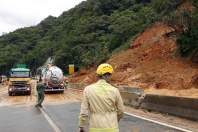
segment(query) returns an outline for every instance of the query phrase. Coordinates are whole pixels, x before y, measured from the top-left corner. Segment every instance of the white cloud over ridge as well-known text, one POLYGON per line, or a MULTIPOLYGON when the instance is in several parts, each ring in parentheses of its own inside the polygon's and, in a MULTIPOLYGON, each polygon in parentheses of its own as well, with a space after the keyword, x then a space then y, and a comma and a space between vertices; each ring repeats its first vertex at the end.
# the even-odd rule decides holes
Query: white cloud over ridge
POLYGON ((58 17, 62 12, 74 7, 74 6, 78 4, 82 1, 85 1, 83 0, 0 0, 0 35, 5 32, 6 33, 13 31, 19 28, 36 25, 37 24, 45 18, 50 15, 58 17))

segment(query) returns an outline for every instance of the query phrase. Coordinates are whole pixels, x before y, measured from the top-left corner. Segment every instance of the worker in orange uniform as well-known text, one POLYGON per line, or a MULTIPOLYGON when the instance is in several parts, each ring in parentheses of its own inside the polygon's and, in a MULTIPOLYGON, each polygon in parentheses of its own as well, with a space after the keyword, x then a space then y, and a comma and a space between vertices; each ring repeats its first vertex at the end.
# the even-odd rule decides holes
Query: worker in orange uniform
POLYGON ((118 121, 122 118, 123 114, 123 103, 119 90, 110 84, 110 79, 113 72, 113 67, 109 64, 103 64, 99 65, 96 72, 98 76, 99 80, 94 84, 88 86, 84 89, 83 93, 83 97, 82 101, 81 106, 79 121, 79 132, 85 132, 85 128, 89 115, 89 132, 119 132, 118 123, 118 121))

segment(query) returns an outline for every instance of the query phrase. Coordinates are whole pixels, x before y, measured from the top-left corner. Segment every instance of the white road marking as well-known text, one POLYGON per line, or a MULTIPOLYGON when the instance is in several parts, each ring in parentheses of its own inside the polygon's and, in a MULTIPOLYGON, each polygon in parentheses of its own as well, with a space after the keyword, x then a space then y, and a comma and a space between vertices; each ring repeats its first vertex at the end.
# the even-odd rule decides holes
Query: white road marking
POLYGON ((142 119, 143 120, 144 120, 157 124, 171 128, 176 129, 174 130, 178 130, 184 132, 193 132, 193 131, 181 128, 176 126, 170 125, 166 123, 164 123, 150 119, 144 117, 129 113, 125 112, 124 113, 126 114, 130 116, 131 116, 142 119))
POLYGON ((39 108, 46 119, 51 126, 54 130, 56 132, 61 132, 61 131, 58 127, 48 115, 44 110, 43 108, 39 108))

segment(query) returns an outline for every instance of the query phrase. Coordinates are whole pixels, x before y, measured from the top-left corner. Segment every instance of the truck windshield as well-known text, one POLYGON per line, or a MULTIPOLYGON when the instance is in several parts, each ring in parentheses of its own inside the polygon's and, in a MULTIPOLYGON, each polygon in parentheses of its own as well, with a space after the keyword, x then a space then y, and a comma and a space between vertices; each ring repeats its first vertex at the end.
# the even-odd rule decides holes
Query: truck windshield
POLYGON ((13 72, 12 70, 11 75, 11 77, 29 77, 29 72, 27 71, 15 71, 13 72))

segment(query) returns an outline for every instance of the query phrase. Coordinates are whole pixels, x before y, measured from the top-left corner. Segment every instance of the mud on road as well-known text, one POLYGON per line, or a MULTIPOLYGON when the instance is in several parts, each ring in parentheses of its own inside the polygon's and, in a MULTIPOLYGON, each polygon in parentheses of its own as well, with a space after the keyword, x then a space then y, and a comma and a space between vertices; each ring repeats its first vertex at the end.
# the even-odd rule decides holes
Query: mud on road
MULTIPOLYGON (((79 103, 81 99, 82 95, 82 90, 68 89, 66 89, 64 93, 56 94, 45 94, 44 107, 48 113, 53 119, 58 124, 62 130, 64 130, 65 123, 68 124, 67 119, 63 120, 63 118, 60 113, 64 113, 64 118, 68 118, 69 119, 68 115, 72 114, 73 112, 75 119, 76 124, 77 122, 79 111, 79 107, 80 107, 79 103), (74 109, 74 107, 76 112, 75 114, 73 110, 68 110, 70 109, 74 109), (66 122, 63 124, 59 124, 61 122, 66 122), (53 114, 57 114, 57 118, 55 115, 53 114), (58 108, 56 107, 60 107, 60 109, 58 108), (72 106, 75 105, 75 107, 72 106)), ((23 96, 25 95, 17 96, 8 96, 7 87, 6 85, 0 85, 0 107, 5 113, 4 109, 8 109, 8 113, 12 113, 15 109, 19 109, 18 113, 23 113, 27 113, 26 109, 34 112, 34 106, 36 102, 36 81, 32 81, 32 94, 29 96, 23 96)), ((198 130, 198 124, 197 122, 189 121, 187 120, 160 114, 161 113, 152 113, 140 110, 136 110, 132 108, 127 107, 125 108, 126 112, 131 113, 155 120, 161 121, 170 124, 182 127, 187 129, 192 130, 195 132, 198 130), (187 126, 185 127, 182 126, 187 126)), ((154 126, 159 127, 159 131, 162 130, 162 132, 168 128, 164 127, 160 127, 151 123, 149 126, 149 123, 143 121, 133 117, 126 116, 121 124, 122 130, 125 130, 122 132, 127 132, 127 127, 135 126, 138 121, 142 123, 143 122, 143 124, 139 124, 139 126, 137 124, 137 131, 139 127, 140 128, 139 130, 145 130, 144 126, 145 127, 149 127, 147 129, 154 126)), ((43 120, 43 117, 41 117, 37 120, 43 120)), ((5 125, 7 124, 2 120, 5 125)), ((27 119, 31 118, 33 117, 27 117, 29 118, 27 119)), ((174 131, 172 132, 178 132, 176 131, 172 130, 174 131)), ((3 128, 6 126, 2 126, 3 128)), ((71 126, 72 128, 73 130, 73 126, 71 126)), ((46 125, 47 127, 47 124, 43 124, 46 125)), ((16 128, 12 128, 15 129, 16 131, 16 128)), ((16 121, 15 124, 17 124, 16 121)), ((37 122, 33 123, 34 124, 37 122)), ((153 130, 152 128, 151 131, 153 130)), ((45 130, 48 131, 50 130, 45 130)))
MULTIPOLYGON (((37 95, 36 90, 36 81, 32 81, 31 85, 32 87, 32 91, 31 95, 24 95, 8 96, 8 86, 6 85, 0 85, 0 106, 15 105, 34 105, 36 102, 37 95)), ((56 93, 50 94, 52 93, 45 94, 45 99, 43 104, 60 104, 68 102, 76 102, 80 100, 81 96, 81 91, 69 89, 66 89, 64 93, 56 93)))

